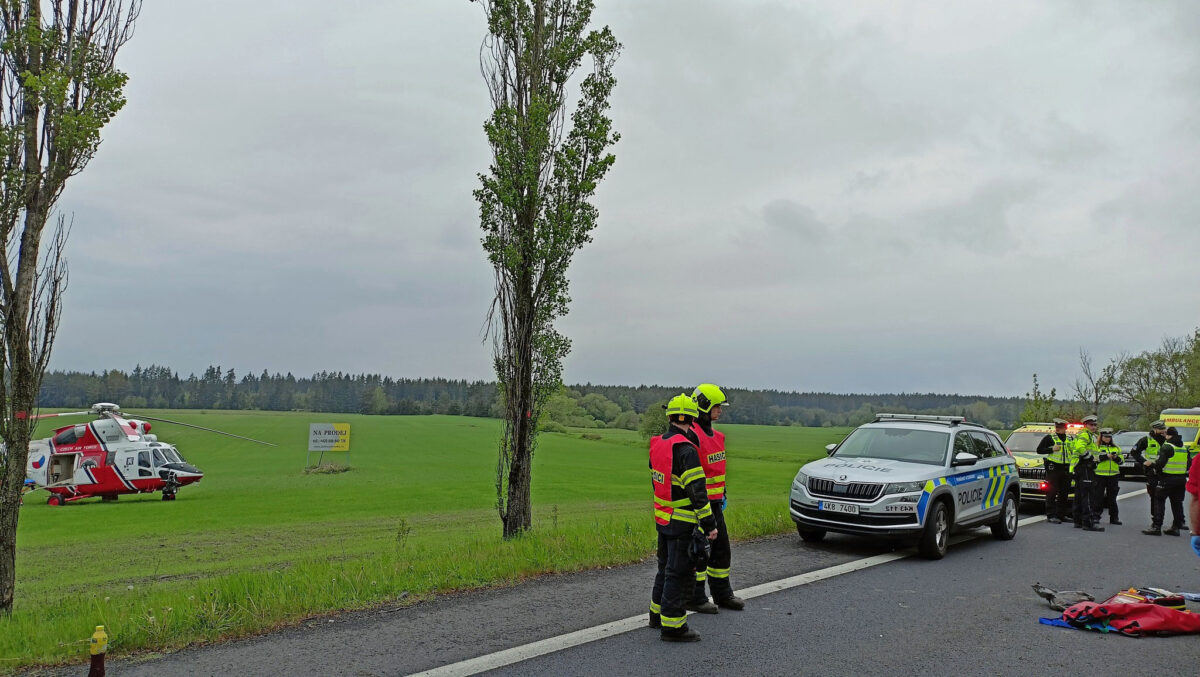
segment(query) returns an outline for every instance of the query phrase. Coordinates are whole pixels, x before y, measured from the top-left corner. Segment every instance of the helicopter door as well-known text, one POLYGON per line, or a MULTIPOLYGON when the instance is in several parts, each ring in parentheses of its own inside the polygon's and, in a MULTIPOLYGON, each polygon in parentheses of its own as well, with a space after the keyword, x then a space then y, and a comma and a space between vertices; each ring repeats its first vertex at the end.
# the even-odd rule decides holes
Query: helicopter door
POLYGON ((49 458, 49 468, 47 474, 48 484, 67 483, 71 483, 75 481, 75 474, 77 462, 79 458, 79 454, 51 454, 49 458))
POLYGON ((49 470, 49 464, 51 457, 50 450, 48 445, 31 445, 28 456, 27 467, 27 479, 32 480, 37 486, 44 486, 49 483, 47 478, 49 470))
POLYGON ((138 477, 153 477, 154 475, 151 465, 150 453, 147 451, 139 451, 137 456, 138 460, 138 477))

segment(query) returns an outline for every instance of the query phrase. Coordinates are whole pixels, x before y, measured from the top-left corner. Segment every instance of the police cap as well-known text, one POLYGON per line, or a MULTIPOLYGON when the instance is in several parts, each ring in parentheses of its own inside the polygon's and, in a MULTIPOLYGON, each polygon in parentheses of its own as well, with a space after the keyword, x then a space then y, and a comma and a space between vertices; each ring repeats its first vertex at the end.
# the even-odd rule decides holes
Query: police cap
POLYGON ((1094 415, 1085 416, 1082 420, 1082 422, 1087 423, 1098 423, 1098 416, 1094 415))
POLYGON ((1163 420, 1158 420, 1151 423, 1150 428, 1156 430, 1165 430, 1167 426, 1163 420))
POLYGON ((1097 432, 1101 435, 1111 436, 1113 433, 1113 428, 1102 428, 1097 432))
POLYGON ((1068 422, 1066 420, 1059 418, 1053 418, 1053 422, 1056 427, 1061 427, 1066 426, 1068 422))

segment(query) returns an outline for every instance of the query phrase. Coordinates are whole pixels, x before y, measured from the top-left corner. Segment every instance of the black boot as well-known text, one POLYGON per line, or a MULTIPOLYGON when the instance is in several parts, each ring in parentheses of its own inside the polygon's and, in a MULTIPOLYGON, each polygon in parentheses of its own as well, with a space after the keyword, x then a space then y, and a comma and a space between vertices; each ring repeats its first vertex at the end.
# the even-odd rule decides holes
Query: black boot
POLYGON ((1123 523, 1115 516, 1114 516, 1110 518, 1110 524, 1113 525, 1120 525, 1123 523))
POLYGON ((730 595, 729 597, 718 599, 715 602, 717 606, 728 609, 741 611, 745 608, 745 601, 735 595, 730 595))
POLYGON ((679 628, 663 628, 661 632, 660 639, 664 641, 673 642, 695 642, 701 639, 700 635, 685 624, 679 628))
POLYGON ((1105 528, 1096 526, 1093 524, 1087 524, 1081 528, 1086 531, 1097 532, 1101 532, 1105 531, 1105 528))
POLYGON ((694 600, 686 604, 685 608, 690 611, 707 614, 715 614, 719 613, 718 607, 706 598, 701 599, 703 600, 694 600))
POLYGON ((652 612, 650 612, 649 617, 648 627, 654 629, 662 629, 660 614, 652 612))
POLYGON ((1163 531, 1164 535, 1179 536, 1180 534, 1179 527, 1173 525, 1172 527, 1163 531))
POLYGON ((1059 524, 1063 521, 1055 517, 1052 516, 1047 518, 1047 522, 1051 524, 1059 524))
POLYGON ((1149 528, 1142 531, 1143 534, 1157 536, 1161 536, 1162 534, 1161 528, 1157 526, 1153 526, 1149 528))

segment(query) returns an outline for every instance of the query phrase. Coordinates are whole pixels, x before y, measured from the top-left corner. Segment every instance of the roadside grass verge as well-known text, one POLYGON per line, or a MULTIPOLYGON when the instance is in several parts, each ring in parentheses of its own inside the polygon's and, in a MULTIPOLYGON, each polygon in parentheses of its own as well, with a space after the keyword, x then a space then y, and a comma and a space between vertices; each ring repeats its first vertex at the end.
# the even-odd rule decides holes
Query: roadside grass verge
MULTIPOLYGON (((163 650, 255 634, 335 611, 409 604, 442 592, 513 584, 531 576, 632 563, 651 555, 656 537, 650 517, 645 445, 635 432, 606 430, 541 435, 534 471, 534 529, 511 542, 501 539, 492 486, 499 422, 455 417, 364 417, 316 415, 209 415, 189 418, 172 411, 170 417, 281 442, 309 421, 349 421, 353 424, 354 472, 329 475, 305 475, 303 445, 288 455, 249 454, 244 447, 213 447, 208 439, 158 431, 208 474, 199 486, 185 488, 177 502, 160 502, 157 496, 122 497, 116 504, 87 501, 53 509, 29 495, 19 530, 17 607, 9 619, 0 619, 0 671, 81 661, 94 625, 107 626, 111 655, 163 650)), ((799 464, 823 454, 822 445, 841 438, 844 430, 726 426, 731 445, 728 523, 735 538, 751 538, 793 529, 786 511, 787 487, 799 464)))

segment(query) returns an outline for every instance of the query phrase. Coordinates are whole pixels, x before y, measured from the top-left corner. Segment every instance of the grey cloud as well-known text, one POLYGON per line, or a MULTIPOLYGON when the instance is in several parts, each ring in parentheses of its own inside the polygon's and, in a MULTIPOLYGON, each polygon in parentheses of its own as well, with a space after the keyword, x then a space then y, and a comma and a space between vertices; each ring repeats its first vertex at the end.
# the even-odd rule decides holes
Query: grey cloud
POLYGON ((932 239, 941 243, 973 248, 982 247, 987 248, 1002 247, 1013 243, 1009 215, 1013 207, 1031 197, 1038 190, 1038 184, 1030 180, 1016 180, 996 179, 978 187, 967 197, 961 200, 923 210, 910 216, 911 222, 932 239))
MULTIPOLYGON (((1021 394, 1034 370, 1050 385, 1069 385, 1081 344, 1100 357, 1188 330, 1195 318, 1167 321, 1140 302, 1171 288, 1178 308, 1200 307, 1200 288, 1182 283, 1189 269, 1170 265, 1113 284, 1100 295, 1120 312, 1100 326, 1077 323, 1052 336, 1038 335, 1016 311, 1030 298, 1080 298, 1099 285, 1080 260, 1152 241, 1195 242, 1199 216, 1195 15, 1190 2, 1015 4, 1000 12, 985 3, 790 3, 777 0, 698 0, 682 10, 670 2, 610 0, 596 10, 624 44, 611 113, 618 131, 617 164, 599 189, 600 225, 571 268, 572 309, 560 327, 574 342, 567 380, 629 383, 694 382, 697 368, 668 353, 682 325, 694 331, 696 354, 713 355, 708 378, 737 385, 832 390, 963 390, 1021 394), (945 331, 945 307, 980 308, 981 340, 945 331)), ((484 26, 477 6, 464 2, 288 3, 181 0, 148 6, 121 63, 130 74, 129 106, 113 121, 96 161, 69 184, 62 207, 77 218, 70 249, 72 280, 54 366, 87 369, 163 362, 187 373, 213 363, 258 370, 370 370, 398 375, 490 378, 490 352, 478 334, 493 290, 470 193, 490 160, 481 128, 488 107, 477 59, 484 26), (130 310, 125 298, 137 299, 138 326, 113 342, 94 338, 130 310), (334 323, 313 324, 314 313, 333 314, 334 323)))
POLYGON ((763 219, 770 228, 774 234, 803 238, 815 244, 822 242, 829 236, 829 226, 817 218, 811 208, 786 199, 777 199, 766 204, 763 208, 763 219))
POLYGON ((848 183, 848 190, 852 192, 861 191, 868 191, 880 186, 889 179, 891 173, 883 169, 871 172, 860 170, 855 171, 848 183))
POLYGON ((1174 172, 1148 176, 1134 181, 1124 187, 1118 195, 1097 205, 1091 214, 1092 220, 1108 233, 1130 235, 1132 239, 1141 239, 1143 244, 1152 243, 1180 247, 1182 237, 1193 242, 1200 241, 1200 191, 1196 190, 1198 169, 1194 164, 1185 172, 1174 172))
MULTIPOLYGON (((1066 121, 1057 113, 1052 112, 1037 120, 1023 121, 1012 116, 1003 122, 1002 142, 1009 151, 1025 150, 1038 162, 1055 169, 1076 168, 1085 163, 1093 162, 1109 151, 1108 144, 1097 134, 1083 131, 1066 121)), ((1002 148, 995 152, 1003 152, 1002 148)))

